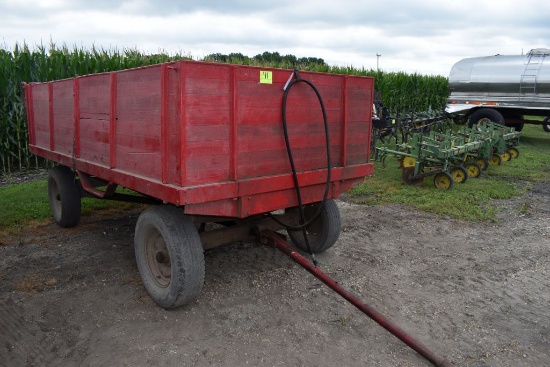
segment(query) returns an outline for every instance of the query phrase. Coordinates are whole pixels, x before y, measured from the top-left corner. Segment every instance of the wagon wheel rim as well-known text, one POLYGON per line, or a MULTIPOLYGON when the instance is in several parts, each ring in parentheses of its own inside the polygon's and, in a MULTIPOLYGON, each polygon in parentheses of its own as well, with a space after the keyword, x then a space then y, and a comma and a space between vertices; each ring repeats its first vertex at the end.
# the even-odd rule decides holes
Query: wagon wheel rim
POLYGON ((62 210, 62 206, 61 197, 59 192, 59 188, 56 181, 52 178, 49 183, 49 197, 54 199, 51 202, 55 216, 60 216, 60 214, 62 210))
POLYGON ((163 237, 156 228, 152 228, 147 235, 145 242, 145 248, 147 264, 155 282, 160 287, 165 288, 170 284, 171 278, 171 265, 169 252, 163 237))
MULTIPOLYGON (((306 227, 306 234, 310 243, 318 241, 322 234, 323 228, 323 221, 319 218, 313 221, 310 225, 306 227)), ((317 211, 317 207, 312 205, 304 206, 304 215, 306 220, 313 217, 317 211)), ((301 237, 303 237, 303 233, 301 230, 300 233, 301 237)))
POLYGON ((453 180, 451 175, 444 172, 441 173, 437 174, 434 178, 434 183, 437 188, 446 189, 452 188, 453 180))
POLYGON ((510 152, 509 150, 505 150, 507 151, 503 152, 501 156, 502 156, 502 160, 505 161, 510 161, 512 157, 510 152))
POLYGON ((515 159, 516 158, 519 156, 519 150, 516 148, 510 148, 509 151, 511 155, 511 157, 515 159))
POLYGON ((486 117, 482 117, 484 118, 479 119, 476 125, 477 130, 479 131, 483 131, 484 126, 493 122, 490 118, 486 117))

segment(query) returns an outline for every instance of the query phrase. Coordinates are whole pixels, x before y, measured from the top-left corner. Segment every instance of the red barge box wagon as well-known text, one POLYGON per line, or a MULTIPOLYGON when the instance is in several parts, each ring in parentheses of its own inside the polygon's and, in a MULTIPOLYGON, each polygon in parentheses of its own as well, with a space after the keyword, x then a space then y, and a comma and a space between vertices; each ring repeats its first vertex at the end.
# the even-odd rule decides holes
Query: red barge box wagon
POLYGON ((296 246, 312 253, 325 251, 336 242, 340 229, 340 215, 333 199, 374 172, 369 159, 374 78, 270 68, 188 61, 179 61, 127 70, 89 75, 44 83, 24 84, 31 152, 60 164, 49 171, 48 194, 55 221, 63 227, 77 226, 80 216, 80 200, 82 196, 153 203, 139 217, 136 225, 135 250, 138 267, 147 291, 160 306, 167 308, 179 306, 198 298, 204 279, 204 249, 248 238, 264 229, 278 230, 285 229, 296 246), (133 190, 136 194, 120 191, 117 186, 133 190))

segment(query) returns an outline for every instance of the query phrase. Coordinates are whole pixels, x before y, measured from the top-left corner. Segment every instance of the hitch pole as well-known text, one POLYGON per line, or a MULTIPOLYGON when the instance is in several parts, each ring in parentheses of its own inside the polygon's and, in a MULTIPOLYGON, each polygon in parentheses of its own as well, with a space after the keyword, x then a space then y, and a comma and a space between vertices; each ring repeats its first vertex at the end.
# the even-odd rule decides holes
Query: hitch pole
POLYGON ((445 358, 438 356, 427 347, 418 341, 370 306, 364 303, 351 293, 345 289, 332 279, 325 273, 311 263, 304 257, 290 247, 290 245, 283 240, 275 233, 269 230, 264 230, 261 234, 262 243, 269 245, 276 248, 296 262, 321 281, 380 325, 407 345, 435 366, 440 367, 455 367, 452 363, 445 358))

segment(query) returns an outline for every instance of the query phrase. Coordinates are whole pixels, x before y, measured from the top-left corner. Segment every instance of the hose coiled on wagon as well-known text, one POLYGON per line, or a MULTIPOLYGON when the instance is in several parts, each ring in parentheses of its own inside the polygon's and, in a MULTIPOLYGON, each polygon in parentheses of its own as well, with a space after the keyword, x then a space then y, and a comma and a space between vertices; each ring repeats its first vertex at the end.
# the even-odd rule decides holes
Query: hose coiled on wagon
POLYGON ((331 157, 329 131, 328 120, 324 102, 320 93, 316 86, 310 81, 306 79, 302 79, 297 68, 293 68, 293 73, 285 85, 282 106, 282 122, 286 148, 292 172, 293 180, 297 198, 300 215, 300 225, 297 226, 284 223, 272 216, 273 219, 288 230, 302 230, 305 243, 314 265, 317 266, 317 262, 309 242, 306 229, 320 216, 326 202, 330 188, 331 176, 331 157), (287 104, 288 96, 292 87, 299 83, 304 83, 311 87, 315 93, 319 101, 322 110, 325 135, 327 167, 327 178, 322 201, 315 214, 306 221, 300 187, 289 138, 287 119, 287 104))

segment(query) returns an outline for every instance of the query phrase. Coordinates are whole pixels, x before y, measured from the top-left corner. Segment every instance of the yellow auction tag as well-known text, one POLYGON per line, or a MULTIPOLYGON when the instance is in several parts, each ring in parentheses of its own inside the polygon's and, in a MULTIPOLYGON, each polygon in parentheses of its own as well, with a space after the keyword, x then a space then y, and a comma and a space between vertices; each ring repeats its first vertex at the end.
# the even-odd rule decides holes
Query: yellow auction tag
POLYGON ((272 71, 260 71, 260 84, 272 84, 272 71))

